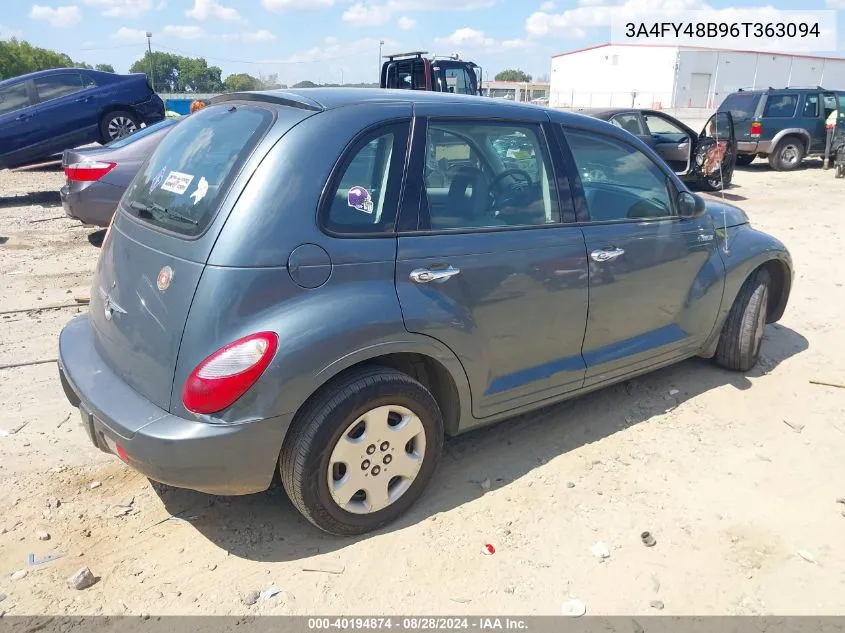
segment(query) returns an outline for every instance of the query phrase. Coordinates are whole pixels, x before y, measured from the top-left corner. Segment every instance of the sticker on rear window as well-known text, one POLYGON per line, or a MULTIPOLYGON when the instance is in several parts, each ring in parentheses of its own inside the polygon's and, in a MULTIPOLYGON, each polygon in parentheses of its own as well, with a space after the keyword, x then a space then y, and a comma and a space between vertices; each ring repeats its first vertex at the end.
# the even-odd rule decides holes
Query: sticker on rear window
POLYGON ((347 200, 348 206, 365 213, 372 214, 374 205, 369 191, 359 186, 355 186, 350 188, 347 195, 347 200))
POLYGON ((171 171, 160 188, 165 191, 171 192, 180 195, 184 194, 193 180, 195 176, 175 171, 171 171))
POLYGON ((189 196, 193 199, 193 203, 196 204, 202 200, 206 195, 208 191, 208 182, 205 177, 201 177, 200 181, 198 182, 197 187, 189 196))

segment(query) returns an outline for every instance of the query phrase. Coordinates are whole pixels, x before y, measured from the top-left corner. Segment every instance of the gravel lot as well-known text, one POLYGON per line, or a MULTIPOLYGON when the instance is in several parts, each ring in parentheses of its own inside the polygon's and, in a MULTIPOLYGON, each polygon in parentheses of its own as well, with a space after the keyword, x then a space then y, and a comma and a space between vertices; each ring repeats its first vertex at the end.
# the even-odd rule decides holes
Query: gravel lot
MULTIPOLYGON (((89 445, 75 410, 65 402, 54 362, 0 370, 0 595, 0 613, 17 614, 157 614, 326 613, 557 614, 570 597, 584 601, 590 614, 649 614, 662 604, 664 614, 841 614, 845 587, 845 506, 835 501, 845 496, 845 389, 810 384, 810 379, 845 384, 842 263, 845 183, 813 161, 796 173, 773 173, 760 161, 737 173, 727 196, 749 212, 753 224, 781 238, 792 251, 797 272, 790 304, 781 323, 767 327, 761 364, 747 376, 726 372, 703 360, 692 360, 571 402, 451 441, 431 487, 409 515, 388 530, 353 541, 324 536, 298 517, 280 489, 242 498, 213 497, 186 491, 159 488, 89 445), (67 587, 66 579, 86 564, 98 580, 81 592, 67 587), (249 606, 243 598, 274 585, 282 592, 249 606), (29 568, 27 555, 62 554, 62 558, 29 568), (610 557, 600 560, 590 550, 596 542, 606 544, 610 557), (643 547, 639 535, 647 529, 657 538, 655 547, 643 547), (495 555, 482 555, 483 544, 494 544, 495 555)), ((88 290, 101 234, 65 219, 56 193, 64 178, 56 167, 16 172, 0 171, 0 312, 31 307, 30 311, 0 315, 0 365, 55 358, 59 329, 82 308, 48 309, 88 290)))

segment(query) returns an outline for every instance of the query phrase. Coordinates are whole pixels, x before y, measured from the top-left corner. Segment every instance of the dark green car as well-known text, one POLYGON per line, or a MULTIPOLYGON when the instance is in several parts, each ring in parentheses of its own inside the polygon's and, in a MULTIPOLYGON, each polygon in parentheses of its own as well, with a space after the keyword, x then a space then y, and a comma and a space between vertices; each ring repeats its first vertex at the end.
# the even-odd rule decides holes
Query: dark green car
POLYGON ((825 121, 832 111, 838 110, 840 119, 845 117, 845 91, 826 90, 820 87, 812 88, 795 88, 751 90, 740 90, 727 96, 719 107, 719 111, 732 113, 737 141, 737 166, 749 165, 756 157, 767 158, 771 167, 776 170, 785 171, 796 169, 806 156, 822 156, 825 150, 826 136, 825 121))

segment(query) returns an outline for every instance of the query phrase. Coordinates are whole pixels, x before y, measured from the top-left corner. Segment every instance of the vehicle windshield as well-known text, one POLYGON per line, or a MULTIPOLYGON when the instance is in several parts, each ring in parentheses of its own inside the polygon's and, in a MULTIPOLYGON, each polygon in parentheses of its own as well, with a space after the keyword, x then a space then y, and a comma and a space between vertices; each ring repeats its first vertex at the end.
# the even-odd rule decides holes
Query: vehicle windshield
POLYGON ((171 132, 167 134, 132 182, 122 201, 122 206, 132 215, 157 227, 188 236, 196 236, 203 232, 216 213, 220 200, 238 171, 273 120, 273 113, 267 108, 249 105, 222 104, 209 106, 187 117, 171 132))
POLYGON ((135 142, 157 131, 174 125, 185 117, 181 117, 178 119, 167 119, 146 127, 142 128, 132 134, 113 140, 104 146, 114 149, 118 149, 135 142))
POLYGON ((736 122, 739 121, 747 120, 753 117, 757 107, 760 97, 759 93, 737 92, 729 95, 722 103, 719 107, 719 111, 729 111, 736 122))

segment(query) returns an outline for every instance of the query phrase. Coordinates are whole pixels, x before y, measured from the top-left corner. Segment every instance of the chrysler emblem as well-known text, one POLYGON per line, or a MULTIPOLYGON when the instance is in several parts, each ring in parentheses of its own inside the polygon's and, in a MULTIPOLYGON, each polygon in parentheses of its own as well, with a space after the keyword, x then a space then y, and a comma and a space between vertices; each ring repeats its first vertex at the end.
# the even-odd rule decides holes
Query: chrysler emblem
POLYGON ((112 319, 114 312, 122 314, 126 314, 126 311, 118 304, 114 300, 108 292, 100 288, 99 293, 104 303, 103 307, 105 319, 109 321, 112 319))

